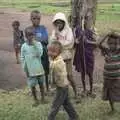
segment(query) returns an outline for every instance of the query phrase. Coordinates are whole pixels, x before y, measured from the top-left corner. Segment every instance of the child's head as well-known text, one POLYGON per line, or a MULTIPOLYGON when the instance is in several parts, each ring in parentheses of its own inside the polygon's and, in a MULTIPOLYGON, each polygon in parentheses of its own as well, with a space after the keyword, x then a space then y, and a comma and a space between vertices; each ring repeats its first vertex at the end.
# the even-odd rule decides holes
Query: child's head
POLYGON ((56 14, 53 19, 52 22, 55 28, 57 28, 57 30, 61 32, 66 26, 69 26, 67 19, 64 13, 59 12, 57 13, 56 14))
POLYGON ((52 24, 54 24, 56 28, 58 28, 59 31, 62 31, 64 29, 65 23, 63 20, 57 19, 59 20, 57 20, 52 24))
POLYGON ((61 54, 62 50, 62 46, 60 42, 56 41, 53 41, 48 47, 48 55, 53 59, 54 59, 61 54))
POLYGON ((35 10, 31 12, 31 20, 34 27, 35 25, 35 27, 39 25, 40 24, 41 16, 40 12, 37 10, 35 10))
POLYGON ((29 43, 31 43, 33 41, 34 35, 33 29, 28 27, 28 28, 25 29, 25 35, 29 43))
POLYGON ((108 37, 107 43, 111 51, 113 51, 117 50, 119 45, 120 37, 119 35, 112 33, 114 34, 110 34, 108 37))
POLYGON ((17 21, 13 21, 12 23, 12 26, 14 30, 18 30, 20 25, 20 22, 16 20, 17 21))

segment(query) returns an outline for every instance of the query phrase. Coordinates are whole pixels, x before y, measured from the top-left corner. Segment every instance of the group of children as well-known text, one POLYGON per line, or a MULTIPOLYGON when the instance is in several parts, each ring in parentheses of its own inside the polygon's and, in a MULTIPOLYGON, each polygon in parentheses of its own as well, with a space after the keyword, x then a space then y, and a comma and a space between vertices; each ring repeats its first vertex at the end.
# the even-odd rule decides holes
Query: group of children
POLYGON ((39 11, 36 10, 31 12, 31 19, 32 25, 25 29, 25 34, 26 40, 24 40, 23 32, 19 28, 20 24, 18 21, 14 21, 12 25, 14 29, 14 46, 16 54, 17 62, 19 64, 19 52, 21 55, 21 63, 24 70, 27 76, 28 85, 30 86, 35 102, 36 106, 39 102, 36 93, 36 85, 38 84, 40 88, 41 96, 41 102, 45 102, 44 95, 45 97, 44 82, 45 80, 47 92, 49 89, 49 82, 48 77, 49 73, 52 79, 51 84, 56 84, 56 94, 53 101, 50 113, 49 112, 48 120, 54 120, 57 113, 62 105, 67 112, 71 120, 77 120, 78 116, 71 103, 68 94, 68 90, 69 82, 72 87, 75 94, 75 99, 77 96, 77 91, 75 83, 73 79, 72 72, 72 59, 76 70, 81 73, 81 78, 83 86, 83 90, 84 94, 92 95, 93 89, 93 81, 94 59, 94 54, 93 52, 96 47, 100 47, 101 51, 105 58, 104 73, 104 94, 103 98, 110 101, 111 108, 114 110, 113 103, 115 101, 120 101, 120 92, 119 94, 120 89, 119 58, 120 60, 119 52, 120 36, 116 34, 112 33, 109 34, 99 43, 96 42, 93 31, 88 29, 86 25, 84 31, 79 27, 81 26, 76 26, 75 31, 75 37, 73 34, 72 30, 69 26, 67 19, 63 13, 57 13, 54 17, 52 22, 54 27, 51 38, 48 43, 48 34, 46 28, 42 25, 40 25, 41 15, 39 11), (90 89, 87 93, 86 87, 85 80, 85 75, 89 76, 90 89), (108 48, 104 47, 103 44, 104 40, 108 40, 107 41, 108 48), (73 46, 75 47, 75 51, 74 60, 73 59, 73 46), (76 39, 74 43, 74 38, 76 39))

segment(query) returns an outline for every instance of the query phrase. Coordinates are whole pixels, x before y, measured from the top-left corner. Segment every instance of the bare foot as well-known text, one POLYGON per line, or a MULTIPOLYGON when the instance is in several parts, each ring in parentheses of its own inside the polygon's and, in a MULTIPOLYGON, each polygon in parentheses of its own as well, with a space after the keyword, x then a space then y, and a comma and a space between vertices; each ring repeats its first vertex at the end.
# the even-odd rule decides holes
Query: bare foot
POLYGON ((95 98, 96 96, 96 94, 91 92, 92 91, 87 91, 87 96, 92 97, 90 98, 95 98))
POLYGON ((35 107, 37 107, 39 105, 39 101, 37 100, 36 99, 32 106, 35 107))

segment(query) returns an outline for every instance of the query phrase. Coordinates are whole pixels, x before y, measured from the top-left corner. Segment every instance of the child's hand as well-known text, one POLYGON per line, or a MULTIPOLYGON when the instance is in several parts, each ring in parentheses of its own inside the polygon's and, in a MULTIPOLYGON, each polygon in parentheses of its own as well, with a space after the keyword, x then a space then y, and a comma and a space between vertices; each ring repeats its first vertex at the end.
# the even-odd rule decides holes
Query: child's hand
POLYGON ((79 44, 80 41, 76 38, 75 41, 76 44, 79 44))
POLYGON ((112 59, 108 56, 105 56, 105 60, 108 62, 112 61, 110 60, 112 59))

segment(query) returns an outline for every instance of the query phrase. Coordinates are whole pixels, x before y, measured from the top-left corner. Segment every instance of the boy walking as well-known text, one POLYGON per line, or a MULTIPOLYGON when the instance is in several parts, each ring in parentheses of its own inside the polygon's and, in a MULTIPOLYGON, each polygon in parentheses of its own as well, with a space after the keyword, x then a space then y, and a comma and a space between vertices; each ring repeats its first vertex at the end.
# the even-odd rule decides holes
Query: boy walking
POLYGON ((77 120, 77 114, 72 105, 69 98, 68 91, 68 87, 69 83, 67 77, 66 65, 65 64, 61 55, 60 55, 62 51, 62 47, 61 43, 57 42, 59 41, 55 41, 51 43, 49 47, 48 45, 48 54, 52 60, 50 69, 51 71, 52 77, 56 86, 56 95, 55 95, 53 103, 51 109, 50 113, 48 117, 48 120, 55 120, 56 115, 58 112, 61 106, 63 105, 64 109, 65 109, 69 116, 69 119, 72 120, 77 120))

